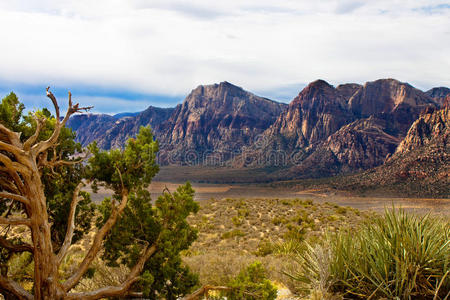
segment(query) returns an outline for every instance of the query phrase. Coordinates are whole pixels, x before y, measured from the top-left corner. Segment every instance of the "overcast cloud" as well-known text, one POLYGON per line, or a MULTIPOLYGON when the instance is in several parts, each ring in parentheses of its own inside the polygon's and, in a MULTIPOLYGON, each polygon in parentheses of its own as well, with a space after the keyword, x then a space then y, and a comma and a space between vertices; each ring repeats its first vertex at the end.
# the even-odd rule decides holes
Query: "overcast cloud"
POLYGON ((226 80, 264 96, 286 101, 292 98, 308 82, 321 78, 333 84, 348 82, 362 82, 389 77, 406 81, 422 89, 438 86, 450 86, 450 1, 395 0, 368 1, 338 0, 317 1, 243 0, 213 1, 209 0, 187 1, 101 0, 45 1, 0 1, 0 92, 9 86, 39 90, 49 84, 64 89, 86 87, 97 102, 104 100, 112 104, 109 112, 141 109, 150 104, 169 106, 180 100, 199 84, 209 84, 226 80), (114 96, 96 94, 96 89, 111 92, 114 96), (139 99, 132 97, 139 93, 139 99))

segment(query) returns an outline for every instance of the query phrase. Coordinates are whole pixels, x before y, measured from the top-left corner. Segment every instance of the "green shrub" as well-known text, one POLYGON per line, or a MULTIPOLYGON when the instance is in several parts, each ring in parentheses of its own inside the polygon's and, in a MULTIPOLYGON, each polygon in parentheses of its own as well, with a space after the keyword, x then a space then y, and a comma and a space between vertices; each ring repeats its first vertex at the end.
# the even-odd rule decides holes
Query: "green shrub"
POLYGON ((263 257, 273 253, 274 251, 274 247, 272 242, 268 240, 261 240, 259 244, 257 249, 254 254, 257 256, 259 256, 263 257))
POLYGON ((286 218, 282 217, 279 217, 277 216, 272 219, 272 223, 277 226, 281 224, 287 224, 289 222, 286 218))
POLYGON ((338 214, 340 214, 345 215, 347 213, 347 209, 348 208, 344 207, 338 206, 340 207, 335 208, 335 212, 338 214))
POLYGON ((306 231, 305 227, 300 226, 291 224, 287 224, 286 228, 289 230, 284 234, 284 238, 287 240, 303 241, 306 233, 306 231))
POLYGON ((336 234, 326 234, 324 245, 307 246, 307 250, 297 256, 301 267, 297 273, 291 276, 298 281, 300 289, 313 291, 319 289, 325 293, 329 291, 342 294, 374 299, 384 297, 391 299, 442 299, 448 296, 450 289, 450 222, 439 219, 433 218, 428 215, 422 217, 407 214, 404 210, 392 210, 385 212, 384 216, 371 218, 371 222, 364 223, 358 231, 342 230, 336 234))
POLYGON ((244 218, 240 216, 234 216, 233 218, 232 216, 232 221, 235 226, 239 226, 243 224, 244 218))
POLYGON ((257 299, 272 300, 276 299, 277 295, 277 289, 266 277, 266 272, 264 268, 261 263, 257 261, 251 264, 245 269, 241 271, 237 277, 230 282, 229 286, 232 290, 226 293, 227 299, 234 300, 244 300, 242 299, 250 300, 257 299))

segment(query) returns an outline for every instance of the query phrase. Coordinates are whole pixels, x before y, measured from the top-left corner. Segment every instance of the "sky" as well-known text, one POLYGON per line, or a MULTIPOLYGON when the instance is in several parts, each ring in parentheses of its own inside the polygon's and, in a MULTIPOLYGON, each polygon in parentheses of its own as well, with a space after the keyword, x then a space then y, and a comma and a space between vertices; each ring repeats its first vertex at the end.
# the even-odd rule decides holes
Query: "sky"
POLYGON ((232 0, 222 1, 200 0, 185 1, 179 0, 18 0, 12 1, 0 0, 0 97, 14 90, 29 109, 46 106, 50 103, 45 96, 45 87, 50 85, 64 108, 68 89, 72 91, 73 97, 83 105, 95 105, 94 112, 111 113, 142 110, 149 106, 171 107, 181 102, 188 93, 198 85, 228 81, 258 95, 285 102, 295 97, 306 84, 320 78, 334 85, 350 82, 362 83, 382 78, 394 78, 424 90, 438 86, 450 86, 450 1, 396 0, 320 0, 232 0))

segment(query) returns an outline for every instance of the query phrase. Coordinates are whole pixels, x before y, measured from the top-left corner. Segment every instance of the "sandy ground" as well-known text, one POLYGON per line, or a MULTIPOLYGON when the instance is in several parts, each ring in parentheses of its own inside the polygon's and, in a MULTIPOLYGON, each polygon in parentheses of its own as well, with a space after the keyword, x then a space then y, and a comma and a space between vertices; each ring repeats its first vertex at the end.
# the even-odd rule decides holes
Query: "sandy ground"
MULTIPOLYGON (((442 214, 450 217, 450 199, 385 198, 381 197, 357 197, 326 193, 322 191, 312 190, 296 190, 254 185, 206 184, 208 183, 193 183, 192 185, 196 192, 195 199, 198 201, 207 200, 211 198, 219 199, 228 198, 244 198, 248 199, 255 198, 295 198, 310 199, 320 202, 332 202, 344 206, 348 206, 363 210, 369 210, 382 211, 393 206, 397 207, 401 207, 407 210, 422 213, 442 214)), ((156 181, 151 184, 149 189, 153 199, 156 199, 162 192, 165 187, 172 191, 176 189, 179 183, 175 183, 162 181, 156 181)), ((104 197, 111 194, 107 191, 101 188, 98 194, 92 194, 92 198, 96 202, 102 201, 104 197)))

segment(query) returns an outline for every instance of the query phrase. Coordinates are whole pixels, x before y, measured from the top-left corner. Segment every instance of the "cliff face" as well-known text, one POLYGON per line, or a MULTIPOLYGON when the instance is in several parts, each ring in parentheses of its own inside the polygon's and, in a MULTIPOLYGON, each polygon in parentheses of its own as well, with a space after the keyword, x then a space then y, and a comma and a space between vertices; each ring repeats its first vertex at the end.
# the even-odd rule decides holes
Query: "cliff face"
POLYGON ((150 126, 157 138, 159 134, 159 126, 169 118, 174 109, 172 108, 159 108, 151 106, 134 117, 125 117, 115 121, 114 125, 107 130, 103 138, 99 143, 99 147, 106 149, 123 147, 123 146, 130 137, 135 137, 139 131, 141 126, 150 126))
POLYGON ((266 138, 272 144, 271 148, 289 151, 300 148, 304 148, 320 141, 326 138, 335 132, 344 125, 354 120, 352 113, 347 108, 347 98, 358 86, 351 86, 343 87, 339 90, 322 80, 318 80, 308 85, 289 105, 286 111, 281 114, 270 128, 265 132, 266 138))
POLYGON ((450 109, 448 106, 438 110, 430 109, 423 114, 413 123, 406 136, 399 145, 394 153, 383 165, 356 176, 351 176, 344 188, 359 188, 363 187, 364 190, 377 189, 383 189, 387 191, 400 191, 406 194, 439 196, 450 197, 450 109))
POLYGON ((106 133, 109 128, 113 127, 117 119, 112 116, 104 114, 79 114, 71 117, 68 121, 67 126, 73 129, 76 133, 76 138, 75 140, 85 146, 95 141, 100 142, 100 143, 104 140, 106 133))
MULTIPOLYGON (((72 118, 68 125, 77 131, 77 139, 84 144, 97 140, 100 147, 107 149, 122 146, 129 137, 135 136, 141 126, 151 125, 160 144, 160 163, 181 163, 198 164, 210 159, 215 162, 228 164, 237 167, 261 167, 273 166, 282 167, 277 176, 285 179, 328 176, 369 169, 383 164, 395 151, 400 142, 407 134, 409 128, 422 112, 433 111, 437 107, 436 98, 446 95, 442 103, 450 102, 450 96, 444 88, 433 89, 425 93, 405 83, 392 79, 382 79, 362 84, 343 84, 335 87, 322 80, 314 81, 305 88, 287 105, 259 97, 227 82, 197 87, 176 108, 164 109, 151 107, 137 115, 129 115, 120 118, 103 115, 83 115, 72 118)), ((403 142, 398 149, 407 149, 403 142)), ((418 133, 410 138, 419 138, 418 133)))
POLYGON ((174 108, 157 108, 151 106, 144 111, 135 115, 120 117, 122 115, 112 116, 101 114, 90 114, 76 115, 70 118, 67 126, 76 131, 76 141, 85 146, 94 141, 97 141, 98 146, 103 149, 118 148, 123 147, 128 138, 133 137, 138 133, 140 126, 146 126, 150 125, 157 136, 158 130, 158 126, 163 122, 168 119, 174 108))
POLYGON ((266 147, 255 150, 253 156, 257 157, 274 150, 283 152, 288 156, 292 153, 300 153, 295 160, 289 160, 293 165, 290 169, 281 172, 283 178, 299 178, 328 176, 368 169, 382 164, 388 155, 392 154, 412 123, 417 119, 421 111, 431 107, 436 107, 436 103, 428 96, 408 84, 392 79, 382 79, 361 85, 353 84, 338 85, 337 89, 322 80, 316 81, 307 86, 291 103, 287 109, 264 134, 267 142, 266 147))
POLYGON ((435 102, 441 106, 444 106, 445 102, 447 98, 450 98, 450 89, 446 87, 435 87, 437 88, 433 88, 425 92, 425 94, 432 98, 435 102))
POLYGON ((287 105, 272 101, 268 99, 256 96, 242 89, 227 82, 218 84, 196 87, 186 98, 182 104, 177 106, 169 119, 161 125, 159 138, 163 150, 162 154, 172 161, 182 161, 191 163, 202 161, 208 153, 213 151, 219 155, 225 155, 220 159, 226 159, 243 147, 252 144, 255 138, 271 125, 287 105))
POLYGON ((405 135, 412 122, 417 119, 421 112, 429 106, 436 106, 433 100, 423 92, 406 83, 403 83, 393 79, 382 79, 371 82, 368 82, 357 91, 349 100, 349 108, 358 118, 365 118, 372 116, 386 120, 388 124, 387 130, 393 134, 401 137, 405 135))

